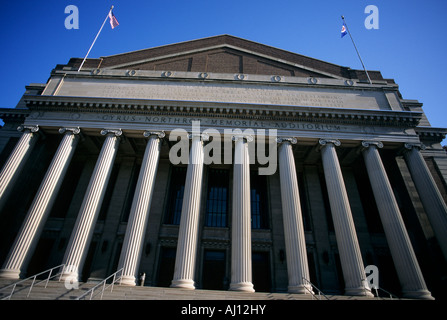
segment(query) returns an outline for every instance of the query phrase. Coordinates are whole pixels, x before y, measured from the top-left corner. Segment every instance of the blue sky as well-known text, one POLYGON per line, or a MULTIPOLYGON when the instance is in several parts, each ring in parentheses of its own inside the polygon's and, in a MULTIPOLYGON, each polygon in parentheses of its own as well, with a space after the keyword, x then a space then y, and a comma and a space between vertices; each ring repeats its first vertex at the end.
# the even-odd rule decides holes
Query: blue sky
POLYGON ((340 38, 341 15, 344 15, 367 69, 380 70, 385 78, 392 78, 396 80, 405 99, 416 99, 424 104, 424 109, 433 127, 447 127, 447 118, 444 112, 447 88, 443 73, 447 71, 447 38, 445 34, 447 27, 447 1, 441 0, 411 1, 395 0, 350 0, 346 1, 318 0, 309 1, 289 0, 266 1, 262 0, 182 0, 146 1, 139 0, 91 1, 86 0, 8 1, 1 0, 0 28, 2 72, 1 83, 3 93, 0 97, 0 107, 7 108, 15 107, 24 91, 25 85, 32 83, 45 83, 56 64, 65 64, 72 57, 84 57, 111 5, 115 6, 114 13, 121 25, 113 30, 106 24, 89 56, 94 58, 157 46, 223 34, 228 34, 308 56, 340 65, 358 69, 362 67, 349 37, 340 38), (366 30, 364 22, 368 15, 364 12, 367 5, 375 5, 379 10, 379 29, 366 30), (64 23, 67 16, 64 8, 69 5, 76 5, 79 10, 79 29, 66 29, 64 23))

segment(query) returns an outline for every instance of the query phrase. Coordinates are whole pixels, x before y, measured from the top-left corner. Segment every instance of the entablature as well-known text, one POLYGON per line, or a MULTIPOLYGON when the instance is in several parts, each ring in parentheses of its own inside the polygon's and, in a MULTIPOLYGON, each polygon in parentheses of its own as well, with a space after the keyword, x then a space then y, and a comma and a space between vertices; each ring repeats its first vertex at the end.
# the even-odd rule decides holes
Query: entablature
POLYGON ((319 122, 343 124, 384 126, 393 126, 413 128, 417 126, 422 116, 422 112, 409 111, 349 109, 322 107, 313 107, 278 105, 265 105, 241 103, 222 103, 216 102, 156 100, 76 97, 48 96, 26 96, 25 103, 31 112, 64 112, 79 113, 86 112, 137 115, 184 116, 197 116, 215 118, 226 118, 248 120, 262 120, 319 122))

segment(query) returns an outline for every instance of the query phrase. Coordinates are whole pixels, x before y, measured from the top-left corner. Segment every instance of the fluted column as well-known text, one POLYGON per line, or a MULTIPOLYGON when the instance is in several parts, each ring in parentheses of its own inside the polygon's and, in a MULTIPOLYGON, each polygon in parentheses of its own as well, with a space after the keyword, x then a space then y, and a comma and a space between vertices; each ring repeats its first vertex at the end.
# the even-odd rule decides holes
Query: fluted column
POLYGON ((233 136, 233 141, 235 141, 235 152, 233 170, 233 187, 232 220, 232 230, 231 273, 231 281, 229 290, 249 292, 254 292, 252 281, 252 261, 251 238, 251 219, 250 186, 250 170, 249 163, 248 142, 253 141, 253 136, 233 136))
POLYGON ((65 133, 34 199, 23 224, 11 249, 7 259, 0 271, 0 276, 11 278, 19 278, 21 270, 26 269, 29 260, 37 244, 43 227, 57 195, 77 145, 79 138, 80 128, 60 128, 59 133, 65 133))
POLYGON ((126 285, 135 285, 139 262, 140 261, 151 202, 159 160, 161 140, 166 134, 163 132, 155 132, 145 131, 143 135, 148 139, 145 152, 142 163, 129 217, 127 228, 121 253, 118 269, 123 268, 121 284, 126 285))
POLYGON ((278 156, 279 160, 279 167, 281 191, 281 197, 285 238, 287 268, 289 281, 288 290, 291 293, 308 294, 312 293, 312 288, 308 281, 310 281, 304 231, 297 179, 295 163, 291 144, 297 143, 296 138, 277 138, 277 142, 280 143, 278 156))
POLYGON ((98 215, 106 189, 120 141, 120 136, 122 135, 122 131, 118 129, 104 129, 100 133, 106 136, 83 200, 63 261, 65 265, 62 277, 66 279, 68 278, 73 281, 78 280, 78 274, 82 268, 88 249, 98 215))
POLYGON ((194 282, 194 275, 196 260, 199 217, 203 172, 203 166, 204 156, 202 139, 207 140, 208 136, 197 133, 189 134, 189 137, 192 141, 189 157, 183 200, 179 231, 174 274, 173 279, 171 283, 171 287, 189 289, 195 289, 194 282))
POLYGON ((404 154, 404 156, 422 203, 439 244, 445 258, 447 261, 447 207, 423 157, 419 149, 423 149, 426 147, 422 144, 405 144, 405 148, 408 149, 404 154))
POLYGON ((363 263, 350 206, 344 182, 335 147, 341 145, 340 141, 336 140, 326 140, 322 139, 318 142, 323 146, 321 147, 322 161, 329 199, 333 220, 335 232, 340 258, 345 284, 345 295, 365 295, 372 296, 366 282, 366 276, 363 263))
POLYGON ((20 173, 33 148, 37 141, 39 136, 38 132, 39 128, 38 126, 20 125, 16 130, 23 132, 23 133, 2 169, 0 173, 0 211, 2 210, 16 179, 20 173))
POLYGON ((369 178, 378 209, 387 240, 397 273, 401 284, 404 297, 411 298, 432 299, 431 295, 427 288, 408 235, 396 200, 387 176, 377 148, 383 147, 382 142, 370 141, 362 141, 363 153, 369 178))

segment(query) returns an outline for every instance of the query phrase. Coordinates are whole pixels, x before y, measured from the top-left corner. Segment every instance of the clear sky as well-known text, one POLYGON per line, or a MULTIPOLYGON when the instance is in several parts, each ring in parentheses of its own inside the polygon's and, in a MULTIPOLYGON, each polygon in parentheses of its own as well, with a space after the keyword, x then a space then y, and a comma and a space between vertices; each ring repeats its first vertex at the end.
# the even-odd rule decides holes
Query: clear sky
POLYGON ((29 83, 45 83, 56 64, 66 64, 71 57, 84 57, 107 14, 111 5, 115 6, 114 13, 120 24, 113 30, 106 24, 89 56, 93 58, 223 34, 228 34, 355 69, 363 69, 349 37, 339 38, 342 24, 341 15, 344 15, 367 69, 380 70, 385 78, 393 78, 399 85, 403 98, 420 100, 433 127, 447 127, 445 105, 447 90, 444 74, 447 70, 447 18, 447 0, 410 1, 406 0, 305 0, 277 0, 273 1, 255 0, 165 0, 161 1, 125 0, 62 0, 8 1, 0 0, 0 36, 2 47, 0 54, 2 69, 0 107, 14 108, 29 83), (64 9, 70 5, 76 5, 79 11, 79 29, 66 29, 64 22, 68 14, 64 9), (364 9, 369 5, 374 5, 379 9, 378 29, 367 29, 364 24, 369 15, 364 9))

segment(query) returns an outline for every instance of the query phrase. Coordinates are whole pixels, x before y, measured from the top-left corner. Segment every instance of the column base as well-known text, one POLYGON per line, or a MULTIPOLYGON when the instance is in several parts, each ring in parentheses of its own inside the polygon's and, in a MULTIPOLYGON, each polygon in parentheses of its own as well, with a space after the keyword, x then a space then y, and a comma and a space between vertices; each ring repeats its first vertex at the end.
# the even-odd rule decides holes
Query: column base
POLYGON ((172 280, 170 287, 173 288, 179 288, 183 289, 194 290, 195 289, 194 282, 193 280, 187 279, 178 279, 176 280, 172 280))
POLYGON ((359 296, 374 297, 369 288, 357 287, 359 288, 345 288, 345 290, 344 295, 353 296, 359 296))
POLYGON ((62 281, 69 282, 78 282, 79 276, 80 275, 76 272, 67 272, 63 271, 60 277, 61 282, 62 281))
POLYGON ((434 300, 436 299, 432 296, 430 291, 426 290, 420 290, 416 291, 406 291, 402 292, 402 296, 405 298, 413 299, 430 300, 434 300))
POLYGON ((21 271, 16 269, 1 269, 0 272, 0 276, 1 278, 10 279, 20 279, 20 275, 21 271))
POLYGON ((123 275, 119 281, 117 283, 121 284, 119 285, 132 286, 136 286, 136 280, 135 276, 123 275))
POLYGON ((312 294, 314 293, 311 286, 309 285, 291 285, 293 286, 288 286, 288 291, 289 293, 298 294, 312 294))
POLYGON ((253 285, 251 282, 241 282, 237 283, 231 283, 230 286, 229 290, 232 291, 236 291, 252 293, 255 292, 253 285))

